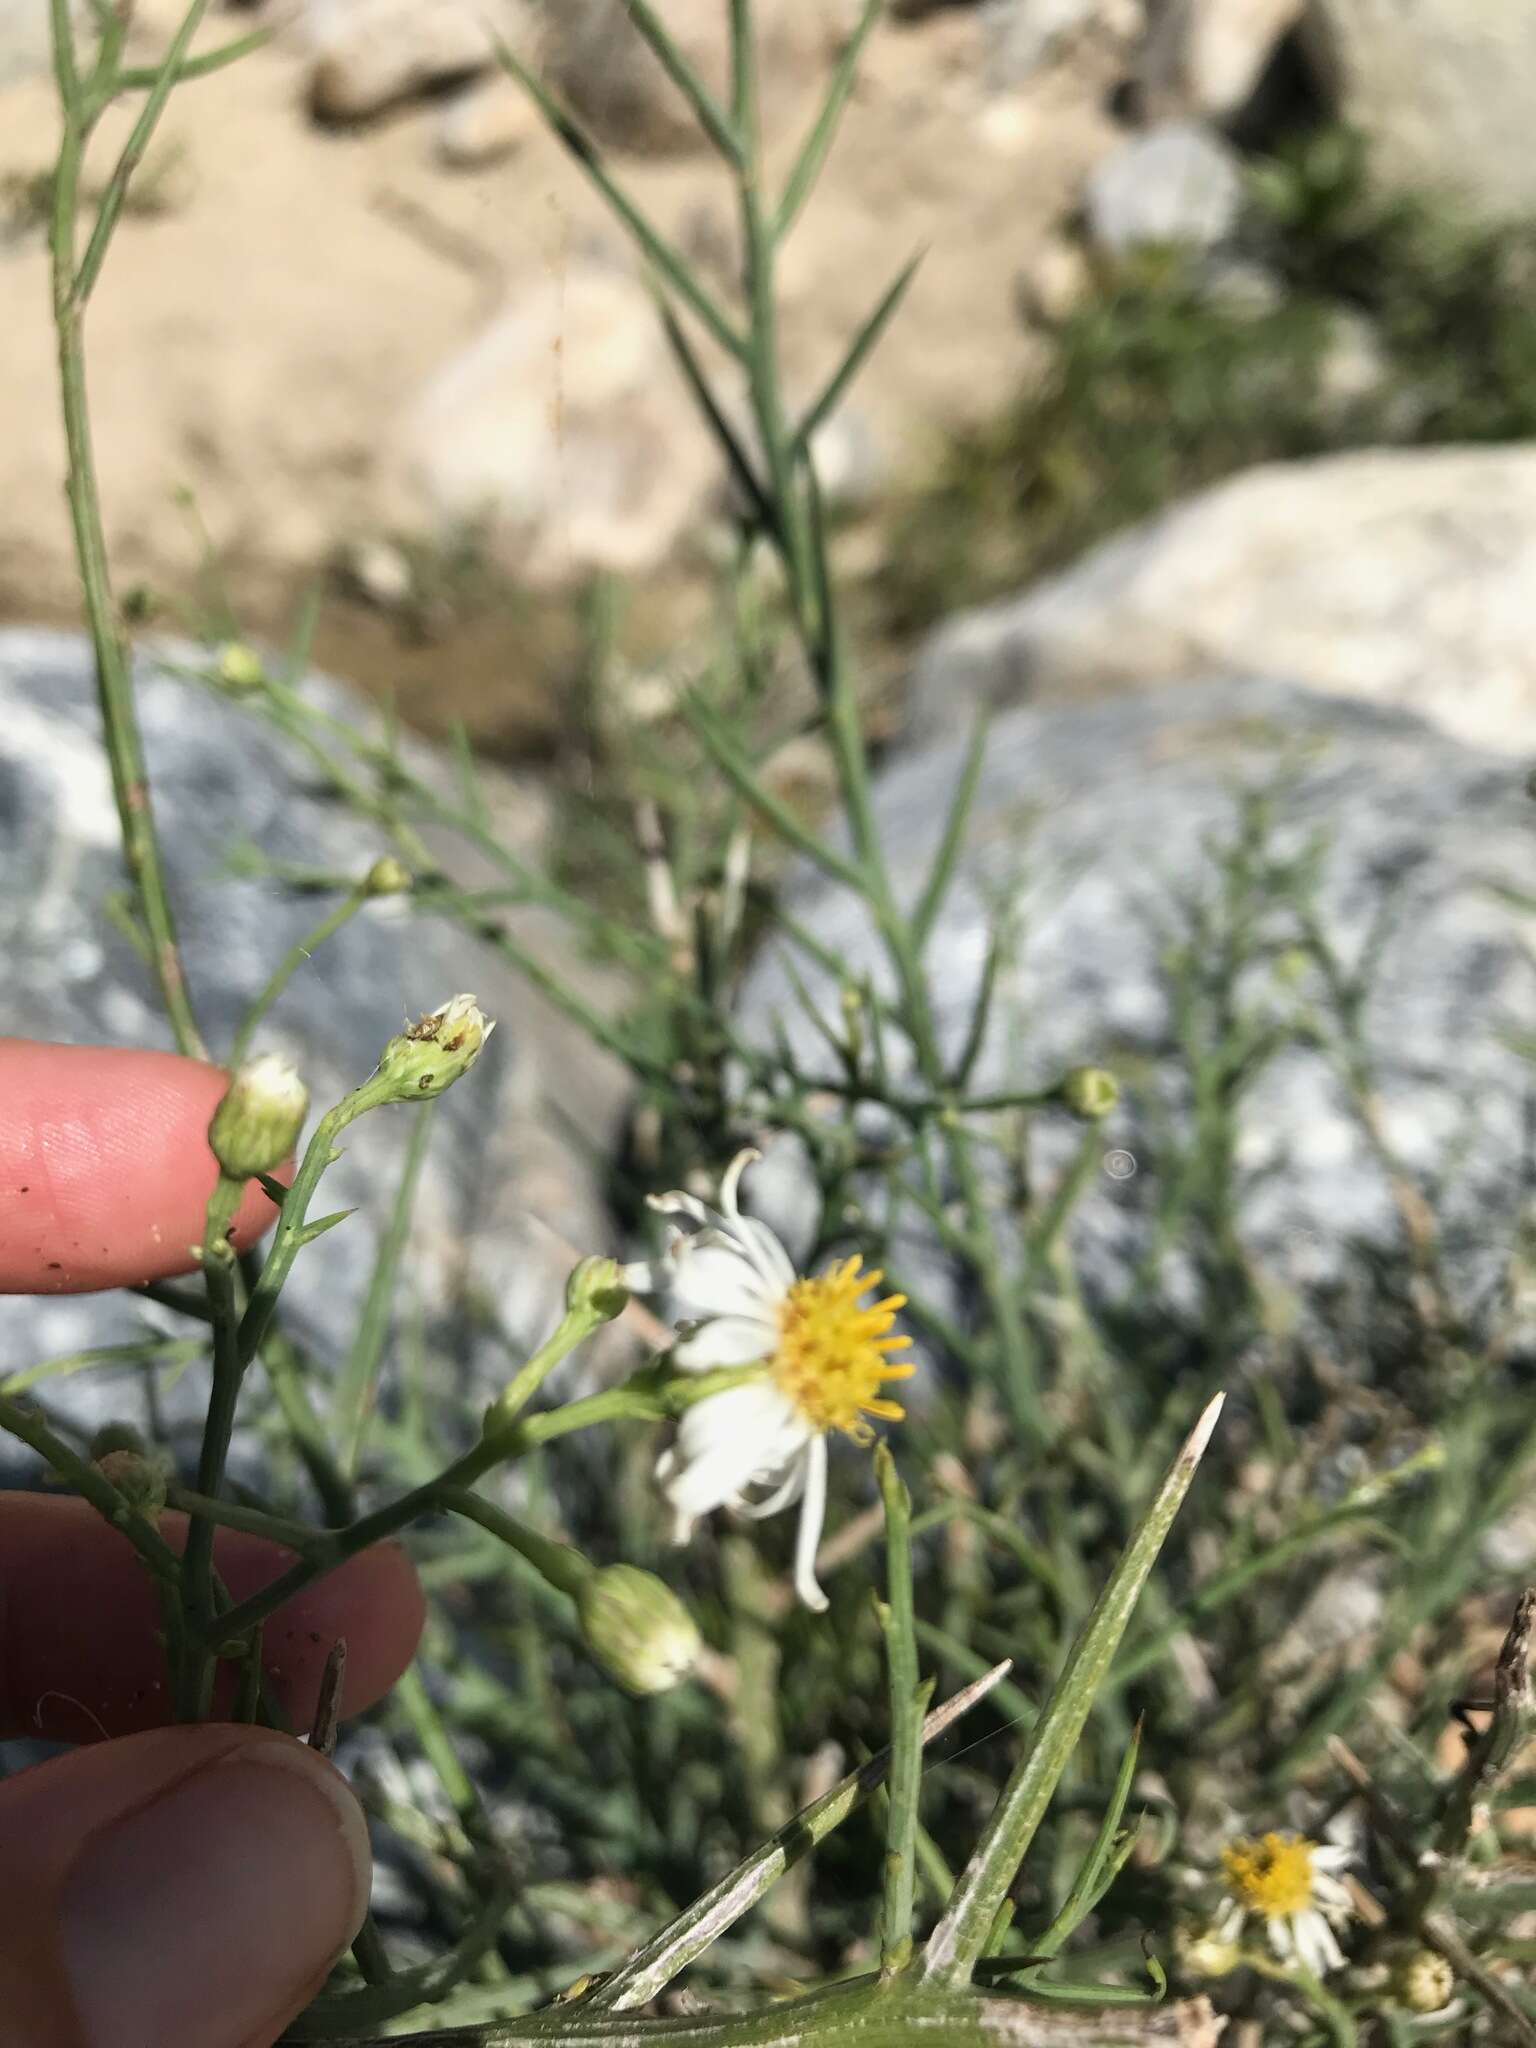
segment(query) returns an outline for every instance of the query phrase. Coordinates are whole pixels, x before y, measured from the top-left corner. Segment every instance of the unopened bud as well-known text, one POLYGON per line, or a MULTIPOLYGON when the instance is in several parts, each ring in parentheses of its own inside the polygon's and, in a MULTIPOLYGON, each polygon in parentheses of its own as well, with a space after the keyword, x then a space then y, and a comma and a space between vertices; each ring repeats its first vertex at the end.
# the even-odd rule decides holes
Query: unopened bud
POLYGON ((167 1484, 165 1473, 153 1459, 138 1451, 124 1448, 111 1450, 95 1459, 97 1469, 119 1491, 130 1511, 156 1523, 166 1504, 167 1484))
POLYGON ((593 1256, 580 1261, 570 1275, 566 1289, 566 1308, 572 1314, 589 1312, 605 1322, 615 1319, 628 1305, 630 1291, 624 1280, 624 1270, 613 1258, 593 1256))
POLYGON ((393 856, 386 855, 375 861, 368 871, 364 881, 365 893, 370 896, 396 895, 409 893, 413 886, 414 878, 409 868, 393 856))
POLYGON ((379 1063, 378 1077, 390 1085, 391 1099, 403 1102, 435 1097, 470 1069, 496 1025, 484 1017, 473 995, 460 993, 388 1042, 379 1063))
POLYGON ((1058 1097, 1074 1116, 1087 1121, 1098 1121, 1107 1116, 1118 1104, 1120 1093, 1117 1078, 1106 1069, 1093 1066, 1079 1066, 1069 1071, 1060 1082, 1058 1097))
POLYGON ((652 1695, 672 1689, 693 1671, 703 1646, 696 1623, 676 1595, 654 1574, 626 1565, 615 1565, 594 1571, 578 1597, 578 1615, 585 1642, 597 1662, 622 1686, 635 1695, 652 1695))
POLYGON ((1455 1974, 1451 1964, 1440 1954, 1425 1947, 1411 1952, 1401 1960, 1394 1971, 1394 1988, 1402 2005, 1415 2014, 1429 2014, 1441 2011, 1450 2003, 1455 1989, 1455 1974))
POLYGON ((244 1180, 272 1171, 289 1157, 296 1145, 309 1104, 308 1090, 289 1061, 276 1054, 262 1054, 238 1069, 213 1115, 208 1131, 209 1145, 223 1173, 231 1180, 244 1180))
POLYGON ((264 665, 258 653, 244 642, 229 642, 219 650, 216 668, 217 679, 224 688, 235 694, 246 694, 262 689, 267 679, 264 665))

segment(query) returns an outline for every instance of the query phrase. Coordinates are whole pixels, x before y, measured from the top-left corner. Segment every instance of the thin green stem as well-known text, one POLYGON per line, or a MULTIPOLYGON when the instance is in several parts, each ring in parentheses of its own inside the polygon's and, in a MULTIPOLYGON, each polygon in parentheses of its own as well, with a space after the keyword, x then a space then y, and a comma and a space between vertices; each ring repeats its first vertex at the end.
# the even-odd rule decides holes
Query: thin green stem
MULTIPOLYGON (((236 1256, 227 1236, 245 1189, 245 1181, 221 1174, 207 1206, 201 1263, 212 1317, 213 1347, 212 1385, 198 1462, 198 1492, 214 1501, 219 1496, 234 1426, 243 1371, 239 1340, 240 1322, 236 1288, 236 1256)), ((213 1521, 195 1514, 188 1529, 183 1576, 185 1605, 190 1626, 188 1653, 178 1674, 177 1715, 180 1720, 205 1719, 211 1699, 213 1664, 206 1647, 216 1610, 213 1582, 213 1521)))
POLYGON ((233 1069, 240 1066, 261 1023, 292 977, 324 943, 349 922, 368 899, 366 888, 358 887, 309 933, 290 948, 252 1004, 240 1026, 230 1052, 229 1064, 233 1069))
MULTIPOLYGON (((112 210, 104 199, 86 261, 77 280, 75 260, 84 155, 93 115, 77 75, 68 0, 51 0, 55 62, 63 129, 54 175, 50 240, 58 370, 68 461, 66 490, 89 629, 95 657, 98 695, 126 866, 148 939, 153 970, 179 1049, 195 1058, 209 1056, 191 1006, 155 823, 134 694, 129 651, 112 591, 89 414, 82 329, 84 302, 104 255, 132 165, 125 166, 112 210)), ((158 118, 165 92, 159 92, 144 110, 158 118)), ((196 0, 192 26, 207 1, 196 0)))
POLYGON ((891 1753, 881 1934, 881 1975, 888 1980, 900 1974, 911 1960, 923 1717, 933 1683, 920 1684, 914 1623, 909 1500, 888 1446, 882 1441, 874 1456, 885 1517, 887 1558, 887 1598, 881 1612, 888 1667, 891 1734, 891 1753))

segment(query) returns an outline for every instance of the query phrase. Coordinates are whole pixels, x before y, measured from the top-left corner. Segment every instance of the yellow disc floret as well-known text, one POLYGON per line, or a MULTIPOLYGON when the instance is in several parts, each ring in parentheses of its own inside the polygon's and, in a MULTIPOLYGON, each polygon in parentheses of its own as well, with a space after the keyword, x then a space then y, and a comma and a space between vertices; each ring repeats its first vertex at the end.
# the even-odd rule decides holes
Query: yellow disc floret
POLYGON ((1246 1910, 1269 1919, 1283 1918, 1304 1910, 1312 1903, 1314 1890, 1313 1851, 1316 1845, 1303 1838, 1269 1832, 1259 1838, 1235 1841, 1223 1851, 1223 1864, 1229 1888, 1246 1910))
POLYGON ((916 1368, 909 1362, 891 1362, 887 1354, 906 1348, 909 1338, 888 1334, 906 1297, 896 1293, 866 1306, 862 1298, 876 1288, 884 1276, 879 1269, 863 1273, 858 1255, 836 1263, 818 1277, 799 1279, 785 1294, 780 1309, 780 1338, 771 1369, 780 1387, 818 1432, 837 1428, 864 1442, 873 1434, 865 1416, 899 1420, 905 1411, 880 1391, 885 1382, 909 1377, 916 1368))

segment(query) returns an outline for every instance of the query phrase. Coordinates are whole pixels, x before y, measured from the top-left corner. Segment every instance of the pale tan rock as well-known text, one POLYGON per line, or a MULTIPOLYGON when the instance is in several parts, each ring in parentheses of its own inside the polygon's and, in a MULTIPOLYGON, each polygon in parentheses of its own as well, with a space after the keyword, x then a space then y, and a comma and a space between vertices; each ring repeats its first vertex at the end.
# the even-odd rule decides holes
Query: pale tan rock
POLYGON ((1314 0, 1306 19, 1307 43, 1343 119, 1362 130, 1370 145, 1373 174, 1401 185, 1439 188, 1477 215, 1491 219, 1528 216, 1536 206, 1536 153, 1531 144, 1531 112, 1536 103, 1536 12, 1528 0, 1341 0, 1314 0))
POLYGON ((963 615, 940 628, 920 657, 914 689, 919 723, 946 730, 965 701, 1007 702, 1214 673, 1283 677, 1303 686, 1417 713, 1464 742, 1512 755, 1536 754, 1536 443, 1513 446, 1363 452, 1250 470, 1101 545, 1075 566, 1013 600, 963 615))
POLYGON ((1277 45, 1299 20, 1307 0, 1188 0, 1183 70, 1193 109, 1209 118, 1224 119, 1238 112, 1250 97, 1277 45))
POLYGON ((534 20, 524 0, 385 0, 310 0, 305 26, 315 53, 309 88, 312 109, 321 120, 342 121, 364 118, 447 78, 484 69, 493 64, 497 37, 522 53, 534 54, 534 20))
POLYGON ((519 149, 540 131, 540 115, 530 96, 514 79, 499 70, 474 81, 444 107, 437 126, 436 145, 440 161, 455 168, 475 168, 500 161, 519 149))
POLYGON ((524 586, 555 588, 598 569, 639 575, 664 560, 708 495, 714 461, 668 353, 649 295, 626 271, 580 259, 557 276, 535 283, 435 374, 402 419, 387 465, 414 528, 445 537, 471 529, 491 560, 524 586))

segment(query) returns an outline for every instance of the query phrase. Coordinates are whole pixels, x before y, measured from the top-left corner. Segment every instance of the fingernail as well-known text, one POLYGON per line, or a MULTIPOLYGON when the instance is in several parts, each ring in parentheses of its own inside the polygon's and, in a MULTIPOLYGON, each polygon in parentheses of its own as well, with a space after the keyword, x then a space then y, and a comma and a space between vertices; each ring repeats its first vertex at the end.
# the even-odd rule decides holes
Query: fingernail
POLYGON ((360 1926, 367 1907, 370 1861, 363 1815, 339 1776, 301 1746, 269 1738, 253 1741, 175 1781, 155 1799, 87 1839, 70 1873, 62 1897, 62 1952, 87 2048, 144 2048, 144 2044, 188 2040, 231 2045, 288 2022, 360 1926))

